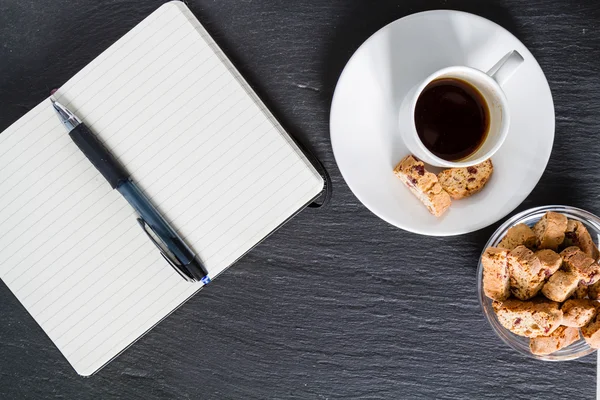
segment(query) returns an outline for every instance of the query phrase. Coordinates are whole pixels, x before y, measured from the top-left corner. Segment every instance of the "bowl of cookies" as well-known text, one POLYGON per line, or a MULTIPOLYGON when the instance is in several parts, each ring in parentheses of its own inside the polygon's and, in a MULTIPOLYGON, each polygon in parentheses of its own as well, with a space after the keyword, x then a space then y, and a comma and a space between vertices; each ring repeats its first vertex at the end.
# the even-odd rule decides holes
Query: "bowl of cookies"
POLYGON ((492 328, 503 341, 521 354, 538 359, 552 361, 572 360, 590 354, 600 347, 600 270, 598 245, 600 238, 600 218, 584 210, 567 206, 543 206, 524 211, 507 220, 490 238, 481 255, 478 267, 478 288, 479 300, 485 316, 492 328))

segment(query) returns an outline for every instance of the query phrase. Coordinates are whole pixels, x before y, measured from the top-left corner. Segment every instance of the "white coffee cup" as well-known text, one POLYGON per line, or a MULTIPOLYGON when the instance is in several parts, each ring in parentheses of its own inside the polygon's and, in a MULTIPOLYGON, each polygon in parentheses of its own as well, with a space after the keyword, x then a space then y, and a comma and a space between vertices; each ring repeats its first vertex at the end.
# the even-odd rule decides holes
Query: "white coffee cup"
POLYGON ((500 60, 486 73, 474 68, 463 66, 453 66, 441 69, 431 75, 408 92, 400 108, 399 122, 400 132, 405 143, 411 153, 426 163, 434 166, 451 168, 471 166, 482 162, 491 157, 500 148, 507 136, 510 123, 510 115, 507 98, 501 87, 513 74, 524 60, 522 56, 516 51, 511 51, 500 60), (487 135, 481 146, 472 154, 457 161, 449 161, 437 156, 427 149, 420 139, 415 124, 415 109, 417 101, 423 90, 433 81, 441 78, 452 78, 465 81, 477 89, 486 101, 489 111, 489 127, 487 135))

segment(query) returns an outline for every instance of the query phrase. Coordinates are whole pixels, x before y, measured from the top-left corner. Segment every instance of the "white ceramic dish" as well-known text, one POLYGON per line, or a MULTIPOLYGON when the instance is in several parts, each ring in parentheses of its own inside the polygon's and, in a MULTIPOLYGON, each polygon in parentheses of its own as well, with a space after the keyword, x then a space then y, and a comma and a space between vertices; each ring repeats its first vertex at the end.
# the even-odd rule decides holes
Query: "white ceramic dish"
POLYGON ((391 23, 372 35, 353 55, 340 77, 333 97, 330 119, 331 140, 336 161, 345 180, 353 192, 362 203, 380 218, 400 228, 425 235, 446 236, 467 233, 487 226, 504 217, 520 204, 534 188, 544 171, 551 153, 555 126, 553 101, 547 81, 539 65, 525 46, 508 31, 487 19, 463 12, 439 10, 414 14, 391 23), (448 66, 464 65, 486 71, 510 50, 516 50, 525 58, 523 63, 503 88, 510 108, 511 122, 507 138, 493 158, 495 171, 489 183, 481 193, 453 203, 449 211, 441 218, 436 218, 415 198, 392 172, 395 165, 409 152, 400 135, 398 120, 399 109, 403 99, 412 86, 435 71, 448 66))

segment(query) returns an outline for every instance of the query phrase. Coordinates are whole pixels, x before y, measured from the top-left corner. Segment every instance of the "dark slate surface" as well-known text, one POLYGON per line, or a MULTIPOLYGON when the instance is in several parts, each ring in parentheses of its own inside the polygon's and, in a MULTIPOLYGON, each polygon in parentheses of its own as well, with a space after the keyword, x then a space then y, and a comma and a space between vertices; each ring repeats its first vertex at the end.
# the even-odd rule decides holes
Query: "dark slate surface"
MULTIPOLYGON (((488 327, 477 302, 475 272, 479 252, 496 226, 456 238, 428 238, 401 231, 378 219, 356 200, 342 179, 331 153, 328 129, 328 112, 336 79, 353 51, 370 35, 385 24, 410 13, 437 8, 457 9, 477 13, 506 27, 528 46, 546 73, 555 99, 557 132, 552 158, 539 185, 519 209, 554 203, 570 204, 600 214, 598 179, 600 92, 600 3, 596 0, 398 0, 392 1, 326 0, 197 0, 188 5, 288 129, 315 150, 333 174, 335 190, 330 208, 302 213, 104 369, 89 379, 79 377, 4 285, 0 285, 0 397, 8 399, 63 398, 67 399, 132 398, 235 399, 290 398, 313 399, 417 399, 594 398, 596 381, 595 355, 566 363, 543 363, 524 358, 505 346, 488 327)), ((161 4, 161 0, 1 0, 0 5, 0 130, 4 129, 161 4)))

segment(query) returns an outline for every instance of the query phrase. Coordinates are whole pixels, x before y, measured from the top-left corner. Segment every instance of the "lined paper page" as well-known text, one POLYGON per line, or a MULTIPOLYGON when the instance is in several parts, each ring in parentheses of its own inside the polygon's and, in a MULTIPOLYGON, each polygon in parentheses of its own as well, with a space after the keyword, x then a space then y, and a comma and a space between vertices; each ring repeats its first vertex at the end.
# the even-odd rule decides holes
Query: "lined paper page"
MULTIPOLYGON (((182 2, 166 3, 77 74, 54 95, 57 99, 79 115, 126 167, 134 179, 203 260, 212 279, 320 193, 324 182, 257 98, 182 2)), ((169 267, 136 223, 134 210, 109 186, 69 138, 47 99, 0 135, 0 273, 3 280, 80 374, 88 375, 98 370, 191 296, 202 285, 186 283, 169 267)))

